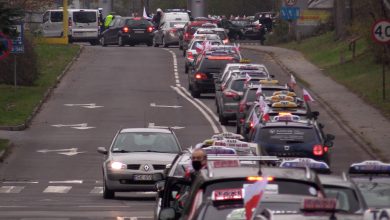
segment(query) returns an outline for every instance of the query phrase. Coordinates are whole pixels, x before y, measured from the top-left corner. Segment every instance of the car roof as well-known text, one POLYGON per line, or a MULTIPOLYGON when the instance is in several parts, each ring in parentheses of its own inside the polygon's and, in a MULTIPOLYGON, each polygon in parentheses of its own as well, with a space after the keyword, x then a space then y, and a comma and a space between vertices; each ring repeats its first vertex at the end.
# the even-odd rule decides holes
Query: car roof
POLYGON ((351 188, 353 187, 353 183, 342 177, 343 176, 331 175, 320 174, 318 175, 320 179, 320 180, 323 185, 330 185, 334 186, 343 187, 351 188))
POLYGON ((145 132, 162 133, 172 133, 169 129, 161 128, 125 128, 121 129, 120 133, 124 133, 137 132, 145 132))

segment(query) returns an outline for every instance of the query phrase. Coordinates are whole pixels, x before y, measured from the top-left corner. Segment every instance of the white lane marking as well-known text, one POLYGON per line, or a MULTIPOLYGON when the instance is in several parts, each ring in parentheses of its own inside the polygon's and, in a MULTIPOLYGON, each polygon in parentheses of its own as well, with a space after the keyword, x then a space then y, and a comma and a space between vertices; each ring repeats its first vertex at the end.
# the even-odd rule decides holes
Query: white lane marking
POLYGON ((86 153, 84 152, 80 152, 79 153, 78 148, 70 148, 66 149, 54 149, 56 150, 43 149, 36 151, 39 153, 43 153, 56 152, 57 154, 61 154, 69 156, 73 156, 81 153, 86 153))
MULTIPOLYGON (((206 105, 201 101, 198 99, 194 98, 195 102, 196 102, 200 105, 213 117, 215 121, 219 121, 219 120, 216 114, 214 114, 214 112, 206 105)), ((191 96, 191 95, 184 87, 180 86, 179 88, 185 93, 189 96, 191 96)), ((220 125, 222 129, 222 132, 227 132, 227 130, 225 126, 221 125, 220 125)))
POLYGON ((67 180, 63 181, 49 181, 50 184, 82 184, 83 182, 83 180, 67 180))
POLYGON ((24 186, 4 186, 0 187, 0 193, 20 193, 24 188, 24 186))
POLYGON ((95 127, 88 126, 88 124, 86 123, 82 123, 78 124, 71 124, 67 125, 63 124, 56 124, 51 126, 59 128, 64 127, 69 127, 80 130, 83 130, 95 128, 95 127))
POLYGON ((102 194, 103 192, 103 187, 93 187, 95 188, 91 190, 90 193, 91 194, 102 194))
POLYGON ((0 206, 0 208, 22 208, 27 207, 29 206, 0 206))
POLYGON ((89 103, 87 104, 64 104, 65 106, 72 107, 80 107, 92 109, 104 107, 105 106, 99 106, 95 104, 97 103, 89 103))
POLYGON ((40 182, 36 181, 3 181, 5 182, 0 182, 0 183, 5 184, 36 184, 40 182))
POLYGON ((73 187, 69 186, 49 186, 42 192, 45 193, 68 193, 71 189, 73 187))
POLYGON ((155 103, 150 103, 150 106, 153 107, 168 108, 180 108, 183 106, 173 105, 158 105, 155 103))
POLYGON ((87 205, 81 206, 81 205, 77 207, 90 208, 128 208, 132 206, 110 206, 94 205, 87 205))
POLYGON ((219 130, 210 116, 196 103, 191 99, 186 96, 178 87, 171 86, 172 90, 173 89, 180 95, 195 106, 203 115, 209 122, 212 127, 214 133, 220 133, 219 130))

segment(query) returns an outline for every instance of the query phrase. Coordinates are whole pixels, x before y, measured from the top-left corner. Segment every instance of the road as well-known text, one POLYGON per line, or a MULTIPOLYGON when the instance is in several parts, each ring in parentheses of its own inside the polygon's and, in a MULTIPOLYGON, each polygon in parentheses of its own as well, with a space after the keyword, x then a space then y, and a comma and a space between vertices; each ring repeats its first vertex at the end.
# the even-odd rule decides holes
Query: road
MULTIPOLYGON (((192 99, 186 90, 187 86, 187 76, 184 72, 184 60, 178 48, 155 48, 143 46, 121 48, 114 46, 105 48, 86 46, 80 57, 60 83, 34 120, 30 128, 24 131, 0 133, 11 139, 15 146, 11 154, 4 163, 0 164, 0 219, 151 219, 153 214, 154 200, 154 193, 119 193, 115 200, 103 200, 102 195, 102 183, 101 164, 104 157, 96 152, 97 147, 108 147, 118 128, 129 127, 166 126, 176 127, 176 133, 183 147, 193 146, 215 133, 226 131, 236 131, 233 123, 226 127, 219 124, 215 112, 214 96, 212 94, 200 99, 192 99)), ((326 125, 325 131, 337 135, 332 157, 332 169, 337 173, 346 169, 350 163, 369 158, 349 137, 326 112, 322 111, 320 105, 314 103, 313 108, 320 111, 320 121, 326 125)), ((244 56, 255 62, 264 63, 280 82, 287 82, 289 77, 269 56, 253 51, 243 51, 244 56)))

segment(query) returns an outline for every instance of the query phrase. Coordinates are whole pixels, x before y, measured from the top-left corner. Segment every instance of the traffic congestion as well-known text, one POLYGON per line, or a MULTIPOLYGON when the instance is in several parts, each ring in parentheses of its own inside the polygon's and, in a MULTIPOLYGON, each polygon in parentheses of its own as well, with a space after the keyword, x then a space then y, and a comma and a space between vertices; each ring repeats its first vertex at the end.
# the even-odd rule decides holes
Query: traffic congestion
MULTIPOLYGON (((272 17, 268 14, 263 24, 254 18, 193 17, 184 9, 158 9, 161 18, 156 21, 149 17, 115 15, 96 39, 86 39, 91 45, 81 43, 84 50, 62 83, 53 94, 52 99, 34 121, 35 127, 15 138, 15 144, 35 146, 22 153, 35 155, 23 162, 11 155, 7 164, 1 165, 2 178, 0 192, 11 204, 2 206, 8 208, 1 217, 15 220, 20 208, 26 213, 23 219, 72 219, 71 211, 59 214, 53 209, 51 214, 43 217, 37 212, 45 206, 64 205, 73 197, 41 197, 29 190, 31 198, 27 205, 19 203, 27 198, 8 195, 18 188, 21 193, 28 185, 37 186, 45 180, 56 187, 87 183, 94 186, 94 192, 85 197, 78 190, 75 206, 88 219, 107 219, 119 213, 117 219, 199 220, 214 219, 238 220, 309 219, 348 219, 381 220, 390 219, 390 162, 368 159, 359 151, 353 152, 347 135, 340 135, 340 127, 318 103, 310 87, 296 79, 295 75, 282 69, 267 56, 246 48, 243 39, 250 39, 263 46, 266 34, 272 31, 272 17), (29 173, 30 161, 37 159, 44 163, 57 165, 34 164, 33 168, 44 172, 29 173), (50 151, 46 145, 58 146, 58 152, 50 151), (41 131, 46 134, 47 142, 42 142, 41 131), (23 173, 7 172, 5 167, 23 173), (91 200, 99 202, 89 206, 91 200), (102 211, 113 212, 106 216, 102 211), (52 178, 64 180, 55 182, 52 178), (139 217, 129 217, 133 213, 139 217), (72 150, 63 149, 70 146, 72 150)), ((73 13, 80 20, 82 16, 74 9, 73 13)), ((24 151, 17 147, 15 153, 24 151)), ((68 193, 72 188, 62 188, 68 193)), ((99 22, 98 11, 95 23, 99 22)))
MULTIPOLYGON (((115 198, 115 191, 133 191, 144 190, 148 187, 157 191, 154 212, 154 219, 367 219, 371 218, 388 219, 388 212, 383 210, 390 207, 390 165, 379 161, 367 161, 351 164, 350 169, 339 175, 332 174, 331 161, 335 135, 326 133, 318 111, 313 111, 310 105, 315 101, 306 89, 299 91, 295 77, 291 74, 289 82, 282 84, 263 63, 256 63, 244 57, 239 44, 234 42, 234 38, 229 38, 224 29, 219 27, 217 19, 196 18, 191 22, 186 12, 168 11, 163 14, 161 23, 154 32, 153 43, 154 47, 177 45, 183 52, 185 66, 183 75, 188 78, 187 89, 193 98, 202 99, 203 94, 214 94, 216 113, 222 126, 234 121, 237 133, 229 132, 213 135, 192 147, 182 150, 172 143, 166 143, 149 136, 143 132, 156 132, 155 129, 136 131, 136 135, 140 135, 139 139, 128 143, 126 139, 115 140, 109 150, 99 149, 102 154, 111 153, 104 165, 103 198, 115 198), (150 173, 148 165, 142 167, 132 157, 140 152, 145 152, 137 158, 145 156, 154 168, 150 173), (133 148, 155 139, 153 146, 121 151, 117 146, 133 148), (165 150, 169 145, 177 155, 167 160, 165 150), (119 184, 119 189, 110 184, 119 184), (156 153, 161 155, 152 160, 156 153)), ((133 132, 124 128, 121 132, 129 134, 133 132)), ((172 133, 173 129, 169 128, 165 132, 172 133)), ((118 45, 123 47, 122 41, 118 40, 118 45)), ((152 46, 149 39, 147 46, 152 46)))

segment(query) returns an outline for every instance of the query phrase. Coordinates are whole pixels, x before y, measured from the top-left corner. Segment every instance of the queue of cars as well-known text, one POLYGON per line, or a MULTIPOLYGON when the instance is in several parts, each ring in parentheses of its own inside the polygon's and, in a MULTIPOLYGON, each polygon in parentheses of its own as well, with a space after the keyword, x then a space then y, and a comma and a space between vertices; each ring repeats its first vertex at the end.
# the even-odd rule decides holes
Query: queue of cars
MULTIPOLYGON (((203 93, 215 93, 215 101, 220 123, 225 125, 232 121, 236 122, 236 133, 222 133, 200 142, 196 147, 183 150, 172 130, 151 128, 129 128, 120 130, 115 136, 109 149, 99 148, 97 151, 107 156, 102 166, 103 180, 103 198, 110 199, 115 198, 115 192, 132 191, 157 191, 154 219, 329 219, 382 219, 389 216, 390 200, 390 165, 379 161, 366 161, 351 165, 349 172, 339 176, 331 174, 331 153, 335 137, 324 132, 324 125, 318 121, 319 113, 311 110, 309 100, 299 97, 293 87, 280 84, 263 64, 244 62, 238 45, 229 45, 212 21, 205 19, 189 22, 182 18, 178 19, 174 17, 165 20, 157 30, 147 35, 154 46, 178 44, 185 57, 185 73, 188 73, 188 88, 193 98, 200 98, 203 93), (191 156, 193 151, 200 148, 207 154, 208 166, 200 170, 194 170, 191 164, 191 156), (248 199, 251 195, 260 198, 254 204, 248 199), (252 193, 255 187, 260 190, 252 193)), ((113 26, 132 21, 144 21, 142 19, 116 17, 113 26)), ((148 31, 148 24, 143 34, 148 31)))

